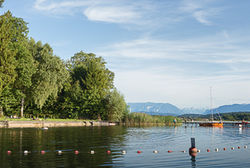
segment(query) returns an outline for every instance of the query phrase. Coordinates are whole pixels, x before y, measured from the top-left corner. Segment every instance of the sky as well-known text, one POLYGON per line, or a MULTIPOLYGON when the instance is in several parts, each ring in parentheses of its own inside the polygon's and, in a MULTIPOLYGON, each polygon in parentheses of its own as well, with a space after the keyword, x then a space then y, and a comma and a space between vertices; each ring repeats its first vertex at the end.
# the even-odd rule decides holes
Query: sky
POLYGON ((44 43, 49 43, 54 50, 54 54, 66 60, 73 56, 76 52, 82 51, 95 54, 104 58, 109 69, 115 73, 115 86, 124 96, 127 102, 155 102, 170 103, 181 108, 187 107, 202 108, 210 107, 210 90, 212 86, 212 101, 213 107, 229 104, 237 104, 250 103, 250 1, 244 0, 238 1, 232 0, 107 0, 6 0, 1 10, 1 14, 9 10, 17 17, 21 17, 28 23, 29 31, 29 36, 44 43))

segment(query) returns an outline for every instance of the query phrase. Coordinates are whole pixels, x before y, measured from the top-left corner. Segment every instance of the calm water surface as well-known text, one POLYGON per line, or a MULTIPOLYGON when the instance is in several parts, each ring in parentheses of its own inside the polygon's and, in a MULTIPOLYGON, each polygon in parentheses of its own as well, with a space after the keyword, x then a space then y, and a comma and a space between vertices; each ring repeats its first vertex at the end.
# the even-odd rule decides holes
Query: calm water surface
POLYGON ((241 129, 234 127, 215 128, 195 127, 128 127, 115 126, 111 127, 78 127, 56 128, 50 128, 46 130, 35 128, 12 129, 0 128, 0 167, 9 168, 9 167, 18 168, 42 168, 67 167, 72 168, 95 167, 142 167, 146 168, 155 167, 209 167, 250 167, 250 128, 245 128, 241 129), (196 158, 191 158, 188 153, 180 152, 186 150, 190 147, 190 137, 196 137, 196 147, 202 151, 197 154, 196 158), (25 156, 24 150, 32 151, 25 156), (59 149, 63 152, 61 155, 56 154, 59 149), (47 151, 43 156, 40 152, 42 150, 47 151), (6 153, 9 149, 13 152, 9 155, 6 153), (80 153, 77 155, 73 153, 78 149, 80 153), (110 149, 112 153, 110 155, 105 152, 110 149), (121 150, 126 150, 127 154, 123 155, 121 150), (95 151, 95 154, 90 154, 91 149, 95 151), (154 150, 159 150, 158 154, 153 153, 154 150), (244 145, 249 145, 249 148, 245 149, 244 145), (137 154, 138 149, 143 153, 137 154), (168 153, 169 149, 174 152, 168 153), (232 151, 231 147, 236 147, 232 151), (212 152, 207 152, 208 148, 212 152), (215 152, 216 147, 219 151, 215 152), (223 148, 227 149, 225 152, 223 148))

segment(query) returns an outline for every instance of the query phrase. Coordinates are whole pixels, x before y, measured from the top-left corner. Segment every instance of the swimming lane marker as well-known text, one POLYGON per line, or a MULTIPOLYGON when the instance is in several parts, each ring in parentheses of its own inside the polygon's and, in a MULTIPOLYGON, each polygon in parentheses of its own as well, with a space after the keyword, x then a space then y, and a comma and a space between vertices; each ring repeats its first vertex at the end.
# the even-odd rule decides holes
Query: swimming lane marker
POLYGON ((196 153, 197 153, 197 148, 195 146, 195 138, 191 138, 191 147, 189 149, 189 154, 196 153))

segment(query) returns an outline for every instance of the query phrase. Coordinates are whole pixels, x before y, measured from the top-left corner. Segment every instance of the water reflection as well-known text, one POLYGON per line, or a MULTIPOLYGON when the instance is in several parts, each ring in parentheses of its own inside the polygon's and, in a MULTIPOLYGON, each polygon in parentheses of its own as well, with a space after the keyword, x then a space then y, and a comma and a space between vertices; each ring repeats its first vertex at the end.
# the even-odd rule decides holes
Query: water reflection
POLYGON ((121 154, 117 153, 118 149, 123 147, 126 133, 126 129, 122 127, 88 127, 76 128, 72 127, 70 128, 52 128, 45 131, 37 128, 15 129, 5 129, 7 128, 0 129, 0 150, 1 148, 0 167, 6 167, 4 168, 13 167, 63 167, 89 167, 92 165, 106 165, 106 167, 112 167, 107 165, 112 163, 112 159, 121 157, 121 154), (113 154, 109 156, 106 152, 107 150, 111 150, 113 154), (41 150, 45 150, 47 152, 43 155, 39 154, 41 150), (77 155, 73 154, 76 149, 81 152, 77 155), (61 155, 59 155, 55 152, 59 150, 63 151, 61 155), (94 155, 92 155, 88 152, 92 150, 96 151, 94 155), (12 151, 11 154, 7 155, 8 150, 12 151), (22 151, 30 151, 30 153, 26 154, 22 151))
POLYGON ((117 127, 83 127, 61 128, 50 128, 49 130, 35 129, 6 129, 4 128, 0 129, 0 166, 5 168, 16 167, 26 168, 30 167, 34 168, 41 167, 68 167, 72 168, 93 167, 142 167, 146 168, 157 167, 186 167, 190 168, 201 167, 227 167, 247 167, 250 163, 249 157, 250 150, 242 147, 249 144, 250 136, 250 129, 242 127, 242 129, 230 127, 221 128, 179 127, 117 127), (190 146, 190 137, 196 137, 196 147, 202 151, 194 156, 180 151, 187 151, 190 146), (62 150, 62 154, 58 155, 56 151, 62 150), (32 151, 24 155, 24 150, 32 151), (75 154, 73 150, 78 150, 80 154, 75 154), (217 152, 213 151, 216 147, 220 150, 217 152), (111 151, 111 154, 106 153, 107 149, 111 151), (45 154, 40 153, 41 150, 45 150, 45 154), (122 154, 122 150, 126 150, 126 154, 122 154), (235 147, 235 150, 230 150, 230 147, 235 147), (138 150, 142 151, 139 155, 136 151, 138 150), (159 151, 157 154, 152 152, 155 150, 159 151), (7 154, 8 149, 13 153, 7 154), (174 152, 168 153, 169 149, 174 152), (229 150, 222 150, 224 147, 229 150), (212 151, 207 152, 207 148, 212 151), (93 150, 94 154, 89 153, 93 150), (237 146, 241 147, 239 150, 237 146))

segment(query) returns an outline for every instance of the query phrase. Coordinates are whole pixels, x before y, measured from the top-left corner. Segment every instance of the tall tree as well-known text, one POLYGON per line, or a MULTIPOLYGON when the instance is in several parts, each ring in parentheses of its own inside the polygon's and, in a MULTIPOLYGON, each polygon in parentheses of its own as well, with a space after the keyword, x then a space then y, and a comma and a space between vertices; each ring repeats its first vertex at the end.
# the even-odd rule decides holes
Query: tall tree
MULTIPOLYGON (((11 12, 8 11, 3 15, 0 16, 0 97, 2 96, 2 92, 12 84, 13 84, 16 78, 17 74, 16 69, 17 63, 16 56, 18 52, 20 44, 26 39, 28 31, 27 24, 20 18, 16 18, 12 16, 11 12)), ((0 102, 0 113, 2 113, 2 106, 0 102)))
POLYGON ((16 71, 18 76, 15 81, 14 84, 16 95, 19 99, 21 103, 21 105, 20 116, 23 117, 25 100, 29 92, 29 90, 32 84, 32 75, 35 73, 36 69, 35 63, 30 51, 29 50, 29 45, 27 40, 24 40, 18 47, 18 52, 16 56, 17 64, 16 71))
POLYGON ((75 54, 71 59, 70 63, 71 67, 69 68, 71 72, 73 82, 75 83, 77 82, 82 91, 80 95, 82 96, 77 99, 82 106, 79 116, 82 116, 97 119, 95 118, 100 118, 100 112, 102 107, 101 104, 102 101, 108 94, 113 87, 114 72, 112 72, 105 66, 106 64, 102 57, 96 57, 96 55, 92 53, 88 54, 81 51, 81 52, 75 54))
POLYGON ((30 97, 33 103, 37 105, 40 108, 42 108, 44 104, 49 97, 49 96, 56 97, 58 93, 62 88, 65 81, 68 79, 69 75, 64 63, 59 57, 53 55, 53 51, 51 47, 47 44, 42 45, 40 41, 36 43, 33 39, 31 39, 30 44, 30 50, 35 60, 36 67, 36 71, 32 76, 32 86, 30 92, 30 97))

